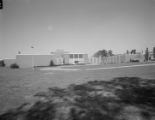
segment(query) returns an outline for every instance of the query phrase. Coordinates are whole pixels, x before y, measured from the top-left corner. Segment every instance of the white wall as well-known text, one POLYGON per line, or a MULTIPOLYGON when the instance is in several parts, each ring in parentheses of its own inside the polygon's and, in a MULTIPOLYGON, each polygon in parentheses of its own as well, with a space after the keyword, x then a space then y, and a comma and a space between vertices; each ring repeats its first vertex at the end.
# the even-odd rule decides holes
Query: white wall
POLYGON ((53 61, 53 56, 51 55, 35 55, 34 58, 34 66, 49 66, 51 61, 52 59, 53 61))
POLYGON ((49 66, 50 65, 50 61, 54 59, 52 55, 16 55, 17 64, 21 67, 19 68, 30 68, 36 66, 49 66))
POLYGON ((18 64, 20 68, 29 68, 33 67, 34 63, 34 60, 32 55, 18 55, 16 56, 17 64, 18 64))

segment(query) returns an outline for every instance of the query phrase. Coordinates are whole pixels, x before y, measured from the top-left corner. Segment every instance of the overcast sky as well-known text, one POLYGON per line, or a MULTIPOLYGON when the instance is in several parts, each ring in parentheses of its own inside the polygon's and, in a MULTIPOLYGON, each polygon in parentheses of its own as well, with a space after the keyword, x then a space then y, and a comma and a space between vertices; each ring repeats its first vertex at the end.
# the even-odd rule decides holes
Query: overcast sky
POLYGON ((112 49, 116 53, 123 53, 127 50, 136 49, 139 51, 143 50, 148 46, 151 50, 155 43, 155 2, 152 0, 4 0, 4 9, 0 11, 4 15, 2 16, 0 12, 0 27, 2 30, 3 38, 0 38, 2 52, 1 54, 3 58, 10 58, 15 57, 19 50, 24 54, 29 54, 33 53, 40 54, 48 54, 52 51, 59 49, 63 49, 72 52, 82 52, 87 53, 91 55, 98 50, 103 49, 112 49), (30 48, 34 45, 34 49, 30 48), (1 22, 1 18, 4 20, 1 22), (3 24, 3 28, 1 27, 3 24))

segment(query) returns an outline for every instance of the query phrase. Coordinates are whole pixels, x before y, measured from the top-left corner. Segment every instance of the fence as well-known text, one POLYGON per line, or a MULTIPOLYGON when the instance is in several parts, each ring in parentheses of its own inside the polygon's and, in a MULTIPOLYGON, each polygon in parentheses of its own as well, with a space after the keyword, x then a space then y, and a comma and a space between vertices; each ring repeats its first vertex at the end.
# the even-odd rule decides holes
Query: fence
POLYGON ((94 57, 90 58, 89 62, 92 64, 114 64, 121 63, 125 63, 133 61, 137 61, 136 60, 140 62, 144 62, 144 55, 142 54, 121 54, 123 55, 118 55, 106 57, 94 57))

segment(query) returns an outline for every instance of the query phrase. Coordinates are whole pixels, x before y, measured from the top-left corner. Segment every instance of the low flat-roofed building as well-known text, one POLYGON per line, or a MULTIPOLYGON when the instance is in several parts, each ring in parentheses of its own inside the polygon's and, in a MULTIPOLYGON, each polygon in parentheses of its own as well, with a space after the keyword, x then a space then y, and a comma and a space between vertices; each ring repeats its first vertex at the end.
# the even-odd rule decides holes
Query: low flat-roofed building
POLYGON ((55 65, 73 64, 84 64, 88 63, 88 54, 78 53, 65 53, 63 54, 48 54, 46 55, 42 54, 38 55, 30 54, 20 54, 16 55, 16 62, 19 66, 21 68, 40 67, 41 66, 50 66, 51 64, 51 60, 52 62, 52 64, 55 65))
POLYGON ((17 64, 22 68, 36 67, 39 66, 49 66, 52 59, 53 60, 54 59, 54 55, 48 54, 50 55, 40 55, 26 54, 19 54, 21 55, 16 55, 17 64))

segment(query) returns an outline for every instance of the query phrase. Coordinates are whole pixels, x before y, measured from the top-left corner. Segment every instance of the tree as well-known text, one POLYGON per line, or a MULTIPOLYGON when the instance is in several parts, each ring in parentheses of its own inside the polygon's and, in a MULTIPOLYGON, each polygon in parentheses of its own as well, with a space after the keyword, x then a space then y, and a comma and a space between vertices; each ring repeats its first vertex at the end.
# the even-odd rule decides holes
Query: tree
POLYGON ((148 48, 146 48, 145 53, 145 60, 148 61, 149 59, 149 52, 148 48))
POLYGON ((108 55, 107 51, 104 49, 102 50, 100 50, 94 54, 94 57, 107 57, 108 55))
POLYGON ((131 54, 136 54, 136 49, 132 49, 134 50, 131 50, 131 54))
POLYGON ((108 50, 108 56, 113 56, 113 54, 112 50, 108 50))

